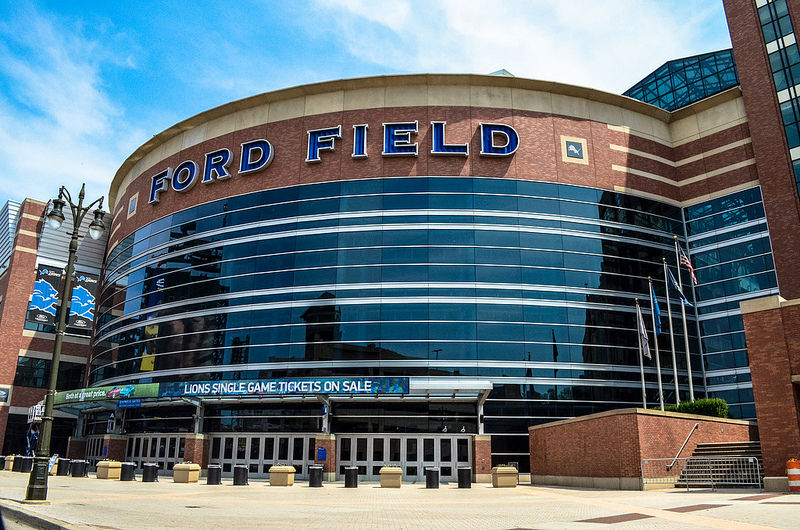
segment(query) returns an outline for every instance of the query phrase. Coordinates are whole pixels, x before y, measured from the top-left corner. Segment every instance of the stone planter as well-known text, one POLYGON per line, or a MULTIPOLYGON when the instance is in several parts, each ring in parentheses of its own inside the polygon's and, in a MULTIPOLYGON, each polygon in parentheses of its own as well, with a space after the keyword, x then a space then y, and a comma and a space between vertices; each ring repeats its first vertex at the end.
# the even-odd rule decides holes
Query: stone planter
POLYGON ((279 465, 274 465, 269 469, 270 477, 270 486, 292 486, 294 482, 294 478, 296 470, 293 466, 279 465))
POLYGON ((516 468, 509 466, 497 466, 492 469, 492 485, 496 488, 515 488, 517 484, 517 472, 516 468))
POLYGON ((200 465, 193 463, 183 463, 179 464, 176 464, 173 469, 173 481, 176 483, 195 483, 199 481, 200 471, 200 465))
POLYGON ((402 480, 402 469, 398 467, 382 467, 380 470, 380 484, 381 488, 400 488, 402 480))
POLYGON ((121 462, 117 461, 104 460, 97 463, 97 467, 96 478, 101 479, 106 479, 119 480, 121 472, 121 462))

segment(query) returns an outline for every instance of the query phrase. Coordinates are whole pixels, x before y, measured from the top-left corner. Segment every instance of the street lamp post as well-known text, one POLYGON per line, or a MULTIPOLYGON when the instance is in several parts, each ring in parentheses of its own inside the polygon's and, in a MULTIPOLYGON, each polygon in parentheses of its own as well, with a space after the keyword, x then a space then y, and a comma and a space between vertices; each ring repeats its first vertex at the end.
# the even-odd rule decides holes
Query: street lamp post
POLYGON ((86 214, 94 205, 98 206, 94 213, 94 218, 89 227, 89 235, 96 240, 101 236, 105 228, 102 220, 105 213, 102 209, 103 196, 84 208, 85 183, 80 190, 78 204, 74 204, 68 191, 62 186, 59 191, 58 198, 52 201, 53 205, 47 216, 49 225, 55 229, 59 228, 65 219, 63 208, 68 205, 72 213, 73 227, 71 237, 65 278, 60 295, 57 323, 48 389, 46 395, 39 437, 35 452, 34 464, 30 476, 26 494, 26 501, 44 501, 47 497, 47 483, 53 416, 53 411, 61 349, 70 302, 67 298, 71 289, 79 235, 79 229, 86 214))

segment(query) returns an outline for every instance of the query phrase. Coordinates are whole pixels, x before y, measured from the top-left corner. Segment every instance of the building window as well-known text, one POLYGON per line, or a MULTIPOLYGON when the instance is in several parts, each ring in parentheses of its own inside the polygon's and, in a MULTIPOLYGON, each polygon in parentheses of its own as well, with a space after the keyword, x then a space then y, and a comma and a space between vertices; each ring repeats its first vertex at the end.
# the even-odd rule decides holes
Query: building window
MULTIPOLYGON (((19 357, 14 383, 15 386, 38 388, 46 388, 49 383, 50 367, 51 361, 46 359, 41 359, 29 357, 19 357)), ((79 363, 59 362, 59 374, 56 386, 57 390, 64 390, 68 389, 81 388, 83 385, 85 365, 79 363)))

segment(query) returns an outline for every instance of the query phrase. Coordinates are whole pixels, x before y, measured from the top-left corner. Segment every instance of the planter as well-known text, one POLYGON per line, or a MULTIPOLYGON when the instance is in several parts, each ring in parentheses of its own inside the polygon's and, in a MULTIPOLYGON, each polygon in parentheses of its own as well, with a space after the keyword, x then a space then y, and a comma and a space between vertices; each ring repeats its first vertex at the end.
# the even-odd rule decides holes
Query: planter
POLYGON ((119 480, 121 472, 121 462, 117 461, 104 460, 97 463, 97 467, 96 478, 101 479, 108 479, 119 480))
POLYGON ((398 467, 382 467, 380 470, 380 486, 383 488, 400 488, 402 480, 402 469, 398 467))
POLYGON ((492 485, 496 488, 515 488, 517 484, 517 472, 516 468, 509 466, 497 466, 492 469, 492 485))
POLYGON ((275 465, 269 469, 270 477, 270 486, 292 486, 294 482, 294 478, 296 470, 293 466, 275 465))
POLYGON ((195 483, 199 481, 200 471, 200 465, 193 463, 183 463, 179 464, 176 464, 173 469, 173 481, 176 483, 195 483))

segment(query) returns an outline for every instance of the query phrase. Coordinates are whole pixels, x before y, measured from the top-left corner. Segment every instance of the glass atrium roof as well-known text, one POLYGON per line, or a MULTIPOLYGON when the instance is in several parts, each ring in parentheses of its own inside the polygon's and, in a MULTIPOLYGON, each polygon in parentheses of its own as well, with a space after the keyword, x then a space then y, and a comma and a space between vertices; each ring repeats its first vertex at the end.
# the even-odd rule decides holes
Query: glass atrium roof
POLYGON ((739 81, 732 49, 728 49, 715 52, 669 61, 622 94, 624 95, 672 111, 723 91, 738 85, 739 81))

